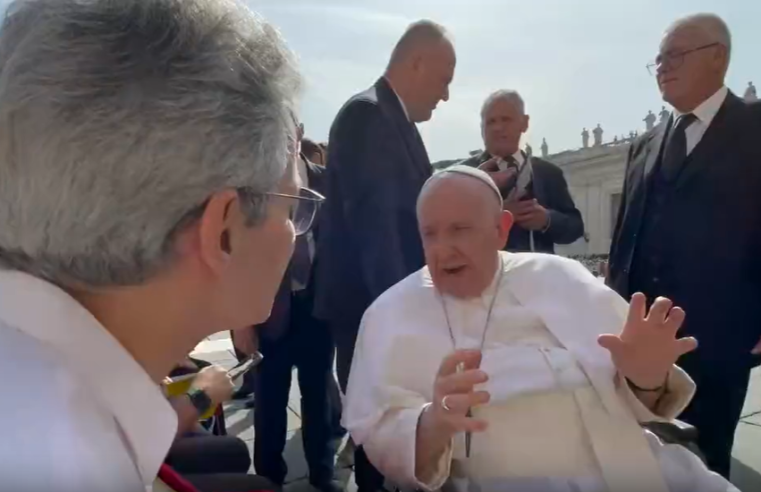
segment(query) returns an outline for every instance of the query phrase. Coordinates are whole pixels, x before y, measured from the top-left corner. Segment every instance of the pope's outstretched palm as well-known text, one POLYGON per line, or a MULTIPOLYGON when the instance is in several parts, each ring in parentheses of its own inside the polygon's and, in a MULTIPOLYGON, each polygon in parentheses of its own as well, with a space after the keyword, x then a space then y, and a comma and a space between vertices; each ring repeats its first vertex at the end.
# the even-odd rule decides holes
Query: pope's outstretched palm
POLYGON ((668 299, 661 297, 654 302, 648 314, 645 295, 636 292, 632 297, 626 322, 620 335, 607 334, 599 336, 598 343, 609 351, 613 361, 619 372, 637 386, 646 389, 657 388, 663 385, 671 368, 678 358, 697 348, 697 340, 691 337, 677 338, 677 333, 685 318, 685 313, 680 307, 672 307, 673 303, 668 299))

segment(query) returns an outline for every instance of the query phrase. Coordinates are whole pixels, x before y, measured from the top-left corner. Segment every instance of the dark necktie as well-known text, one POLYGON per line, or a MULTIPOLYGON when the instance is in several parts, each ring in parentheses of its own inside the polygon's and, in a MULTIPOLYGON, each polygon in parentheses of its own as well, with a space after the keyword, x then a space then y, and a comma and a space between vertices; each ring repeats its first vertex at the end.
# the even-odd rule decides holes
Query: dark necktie
POLYGON ((687 157, 686 129, 697 119, 693 114, 689 113, 681 116, 676 122, 667 139, 667 143, 662 156, 661 168, 661 172, 664 178, 668 181, 673 181, 678 177, 687 157))
POLYGON ((309 245, 307 239, 307 234, 296 237, 294 252, 291 261, 291 278, 298 284, 298 288, 304 288, 308 285, 311 268, 311 257, 309 249, 309 245))

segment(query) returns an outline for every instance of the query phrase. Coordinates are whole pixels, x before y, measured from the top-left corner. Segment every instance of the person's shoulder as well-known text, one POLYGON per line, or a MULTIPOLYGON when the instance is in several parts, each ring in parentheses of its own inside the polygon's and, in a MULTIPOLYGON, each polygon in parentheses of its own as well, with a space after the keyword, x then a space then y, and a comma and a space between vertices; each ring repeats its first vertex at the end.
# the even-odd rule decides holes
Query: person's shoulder
POLYGON ((378 99, 377 90, 374 86, 353 96, 343 105, 338 114, 335 124, 339 126, 343 125, 350 128, 363 120, 369 120, 379 118, 382 114, 382 109, 378 99))
MULTIPOLYGON (((54 348, 0 321, 0 373, 6 382, 3 389, 3 415, 8 419, 4 425, 0 458, 4 465, 22 470, 40 470, 39 481, 64 479, 61 490, 66 490, 68 483, 92 483, 102 473, 87 469, 104 468, 103 457, 118 456, 120 443, 112 415, 89 388, 84 376, 71 367, 54 348), (67 469, 58 477, 59 464, 65 461, 67 469)), ((19 476, 18 480, 33 481, 32 476, 19 476)))
POLYGON ((402 313, 409 308, 413 308, 419 305, 421 298, 433 294, 433 285, 427 265, 421 269, 409 275, 389 288, 374 301, 366 311, 366 316, 376 316, 394 312, 398 313, 402 313))
POLYGON ((543 158, 531 156, 531 165, 534 170, 538 170, 542 172, 553 174, 563 174, 562 168, 556 164, 550 161, 543 158))
POLYGON ((545 253, 521 252, 523 253, 505 253, 505 260, 508 269, 518 271, 523 270, 540 274, 546 274, 549 278, 563 276, 569 278, 588 280, 595 277, 592 274, 583 264, 576 260, 558 255, 545 253))

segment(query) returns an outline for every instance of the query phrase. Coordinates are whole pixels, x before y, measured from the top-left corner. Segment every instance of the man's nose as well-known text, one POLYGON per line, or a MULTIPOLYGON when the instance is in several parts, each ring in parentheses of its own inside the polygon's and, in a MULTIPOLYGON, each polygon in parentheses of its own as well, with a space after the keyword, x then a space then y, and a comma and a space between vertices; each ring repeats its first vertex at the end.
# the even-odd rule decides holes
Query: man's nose
POLYGON ((448 102, 449 98, 449 89, 447 88, 445 88, 441 100, 445 102, 448 102))

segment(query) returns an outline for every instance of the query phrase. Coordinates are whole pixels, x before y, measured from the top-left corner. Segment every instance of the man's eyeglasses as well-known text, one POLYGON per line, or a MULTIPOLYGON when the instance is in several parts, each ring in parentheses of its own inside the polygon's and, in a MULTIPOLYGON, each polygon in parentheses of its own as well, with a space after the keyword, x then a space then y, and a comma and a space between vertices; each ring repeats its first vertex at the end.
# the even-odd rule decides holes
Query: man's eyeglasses
POLYGON ((721 45, 717 42, 715 42, 694 48, 673 53, 668 53, 657 56, 654 62, 649 63, 646 67, 651 76, 656 76, 660 68, 664 67, 668 70, 675 70, 681 67, 684 63, 686 55, 721 45))
POLYGON ((306 188, 300 188, 298 195, 287 194, 271 192, 267 195, 292 199, 294 202, 290 212, 290 217, 294 227, 295 233, 298 236, 303 235, 311 229, 318 210, 320 205, 325 199, 325 197, 313 190, 306 188))

